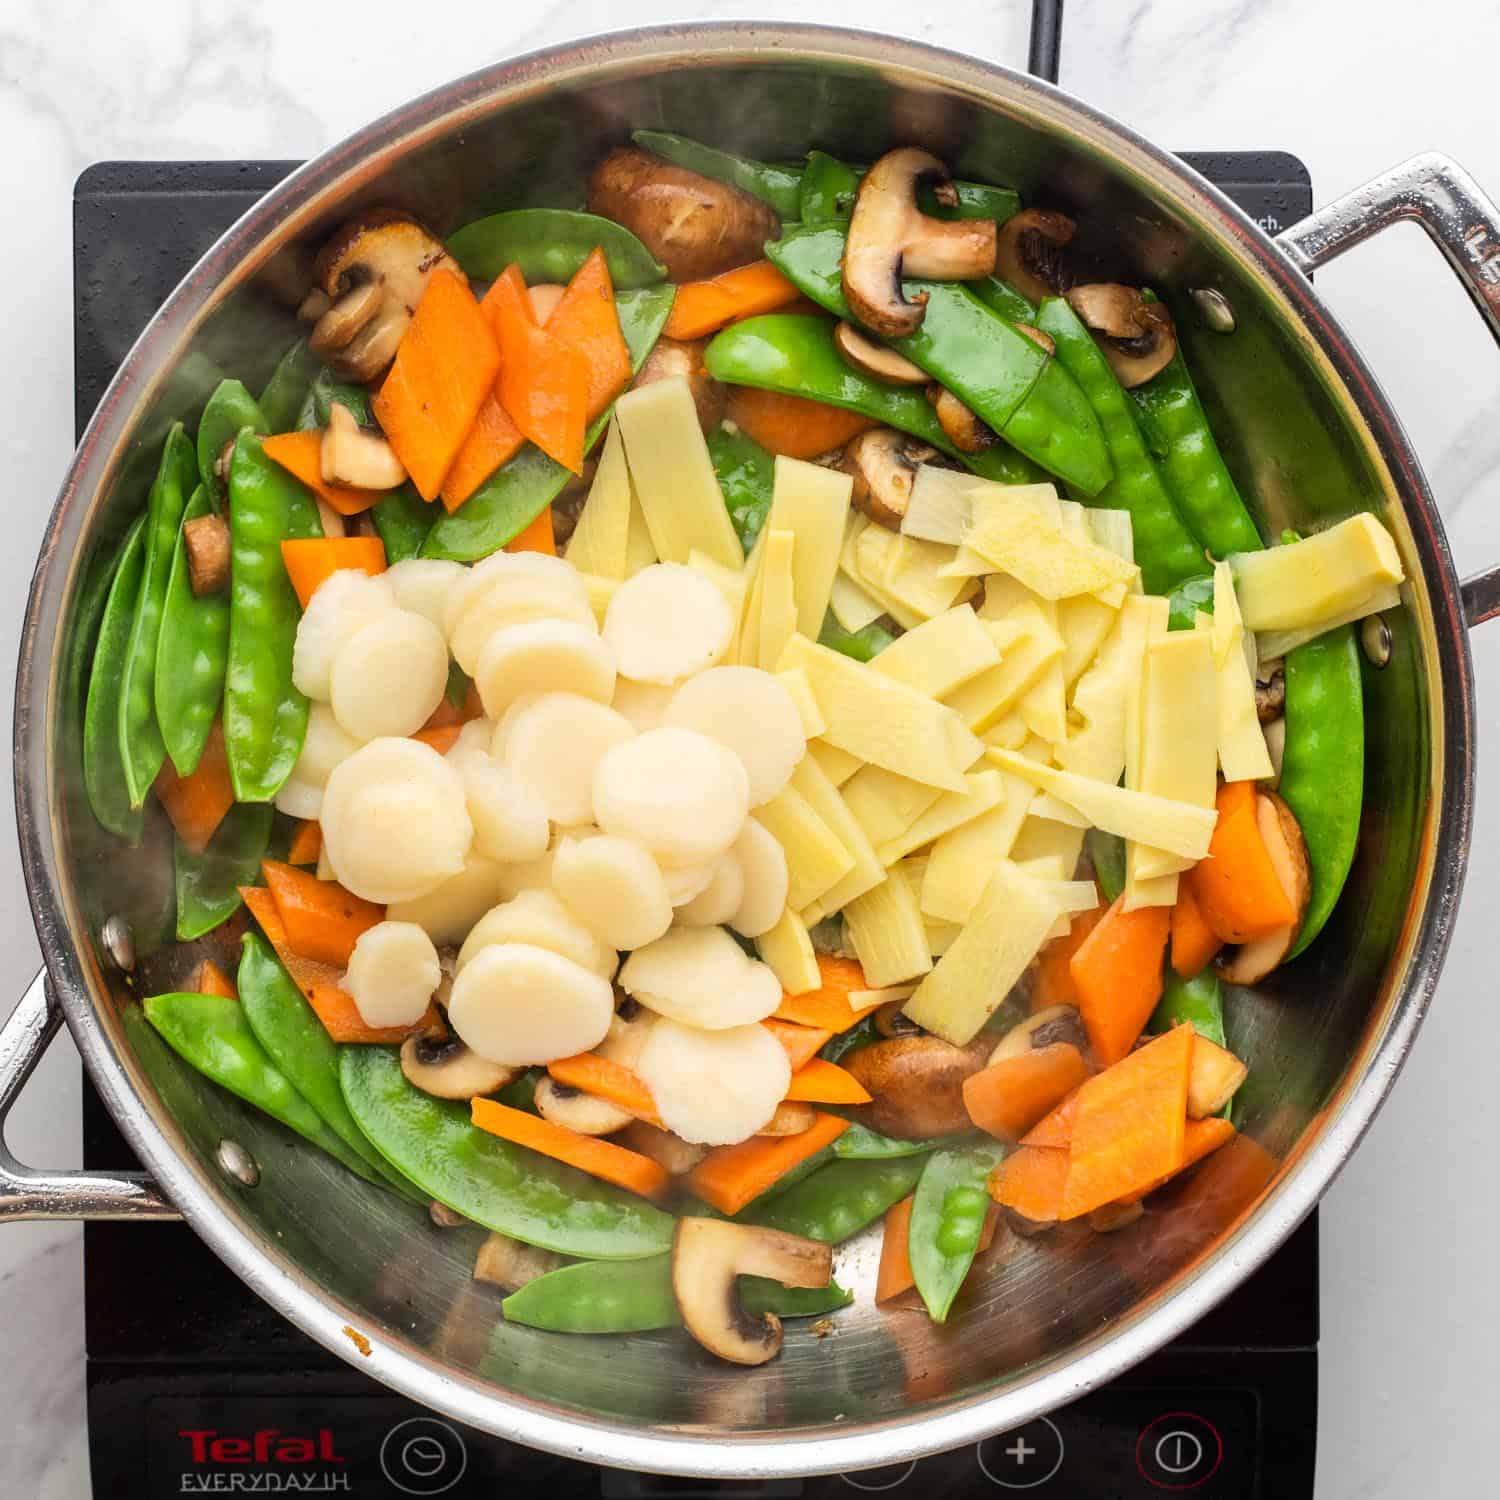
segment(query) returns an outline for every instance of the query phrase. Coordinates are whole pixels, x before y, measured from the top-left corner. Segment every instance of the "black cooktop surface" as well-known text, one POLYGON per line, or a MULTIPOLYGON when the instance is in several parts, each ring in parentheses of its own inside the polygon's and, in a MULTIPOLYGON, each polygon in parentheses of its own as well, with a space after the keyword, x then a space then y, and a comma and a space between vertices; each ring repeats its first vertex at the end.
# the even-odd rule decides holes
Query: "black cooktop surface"
MULTIPOLYGON (((89 1422, 94 1494, 121 1500, 218 1493, 475 1496, 500 1494, 502 1484, 569 1497, 684 1497, 713 1494, 830 1497, 861 1491, 906 1495, 1000 1496, 1010 1490, 1081 1500, 1188 1493, 1218 1500, 1294 1500, 1312 1495, 1316 1414, 1317 1228, 1310 1220, 1263 1270, 1189 1333, 1124 1379, 1044 1421, 908 1468, 762 1485, 671 1479, 605 1470, 546 1456, 446 1422, 375 1384, 309 1340, 253 1295, 182 1225, 89 1224, 85 1231, 89 1422)), ((76 415, 80 432, 137 333, 194 261, 228 225, 297 164, 289 162, 120 163, 93 166, 77 181, 74 208, 76 415)), ((1282 152, 1186 155, 1272 231, 1311 211, 1311 189, 1305 167, 1282 152)), ((92 1089, 85 1084, 85 1163, 96 1168, 137 1165, 92 1089)))

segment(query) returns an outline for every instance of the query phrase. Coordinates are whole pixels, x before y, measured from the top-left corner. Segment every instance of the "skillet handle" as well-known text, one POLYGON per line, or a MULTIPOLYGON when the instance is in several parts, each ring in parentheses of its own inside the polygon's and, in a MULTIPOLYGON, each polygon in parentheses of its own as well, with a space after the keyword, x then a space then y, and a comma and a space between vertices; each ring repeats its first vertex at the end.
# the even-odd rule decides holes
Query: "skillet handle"
POLYGON ((4 1124, 21 1091, 63 1021, 45 969, 37 975, 0 1030, 0 1224, 25 1220, 110 1219, 168 1220, 180 1217, 145 1173, 39 1172, 17 1162, 4 1141, 4 1124))
MULTIPOLYGON (((1278 236, 1277 243, 1304 274, 1308 274, 1391 225, 1406 219, 1420 224, 1453 268, 1496 340, 1500 344, 1500 210, 1463 167, 1444 154, 1424 152, 1318 210, 1278 236)), ((1500 614, 1500 566, 1463 580, 1460 593, 1467 622, 1471 628, 1500 614)))

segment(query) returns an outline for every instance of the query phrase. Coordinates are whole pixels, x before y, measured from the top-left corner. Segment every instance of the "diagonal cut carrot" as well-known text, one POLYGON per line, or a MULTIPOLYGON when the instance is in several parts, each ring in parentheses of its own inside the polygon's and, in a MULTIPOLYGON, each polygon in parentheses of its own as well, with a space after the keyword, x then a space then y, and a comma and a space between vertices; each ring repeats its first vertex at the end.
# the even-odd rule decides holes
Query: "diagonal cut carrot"
POLYGON ((786 1096, 786 1100, 837 1105, 856 1105, 870 1102, 872 1096, 852 1074, 836 1064, 821 1058, 814 1058, 794 1073, 786 1096))
POLYGON ((154 783, 154 790, 184 846, 195 853, 203 853, 218 826, 235 802, 228 766, 221 720, 215 719, 197 766, 188 778, 178 777, 169 758, 164 761, 154 783))
POLYGON ((556 555, 556 545, 552 511, 549 505, 526 527, 504 546, 504 550, 511 553, 530 552, 556 555))
POLYGON ((672 1178, 659 1164, 644 1156, 602 1139, 587 1136, 489 1098, 477 1097, 471 1100, 471 1123, 486 1132, 559 1161, 642 1196, 657 1200, 665 1198, 671 1190, 672 1178))
POLYGON ((213 995, 231 999, 238 999, 236 987, 219 966, 211 959, 205 958, 195 967, 188 987, 195 992, 206 995, 213 995))
POLYGON ((1076 1047, 1059 1042, 1002 1060, 965 1079, 963 1086, 964 1104, 975 1126, 998 1138, 1015 1141, 1088 1077, 1087 1065, 1076 1047))
POLYGON ((1242 943, 1266 936, 1297 921, 1297 913, 1280 880, 1260 832, 1256 809, 1260 794, 1254 782, 1242 781, 1223 784, 1216 799, 1217 818, 1206 858, 1193 867, 1186 878, 1206 923, 1223 942, 1242 943))
POLYGON ((1078 997, 1078 1005, 1096 1061, 1107 1068, 1124 1058, 1146 1026, 1164 988, 1163 961, 1172 915, 1169 907, 1144 907, 1127 912, 1121 895, 1071 957, 1070 970, 1078 997))
POLYGON ((756 1137, 737 1144, 713 1148, 685 1178, 689 1189, 724 1214, 735 1214, 801 1163, 833 1143, 848 1126, 847 1120, 821 1112, 812 1127, 797 1135, 781 1137, 756 1137))
POLYGON ((322 429, 310 429, 265 437, 262 445, 266 454, 344 516, 357 515, 371 508, 389 492, 327 483, 322 477, 321 454, 322 429))
POLYGON ((800 1025, 772 1017, 760 1023, 775 1036, 786 1052, 794 1074, 809 1062, 834 1035, 833 1030, 800 1025))
POLYGON ((803 397, 746 386, 732 387, 726 416, 771 453, 799 459, 810 459, 845 445, 850 439, 878 424, 873 419, 803 397))
POLYGON ((1079 1091, 1076 1089, 1022 1137, 1021 1145, 1066 1149, 1070 1146, 1079 1106, 1079 1091))
POLYGON ((1222 946, 1222 941, 1208 925, 1194 892, 1194 882, 1185 879, 1180 882, 1177 900, 1172 909, 1171 922, 1171 962, 1173 970, 1182 978, 1191 979, 1203 970, 1222 946))
POLYGON ((278 861, 264 860, 260 869, 274 900, 289 947, 304 957, 332 965, 347 966, 359 936, 385 919, 384 907, 358 897, 336 882, 317 879, 315 875, 278 861))
POLYGON ((665 337, 682 342, 702 338, 734 321, 786 307, 798 300, 798 290, 769 260, 760 260, 725 272, 715 277, 679 285, 664 332, 665 337))
POLYGON ((584 358, 587 370, 586 419, 592 423, 627 386, 631 377, 630 354, 619 325, 611 278, 603 251, 596 247, 572 278, 555 309, 545 321, 546 333, 584 358))
POLYGON ((485 396, 474 422, 444 477, 440 493, 443 505, 450 513, 457 510, 499 468, 517 453, 527 440, 492 392, 485 396))
POLYGON ((547 1065, 549 1074, 556 1082, 602 1099, 660 1128, 664 1129, 648 1086, 632 1069, 590 1052, 556 1060, 547 1065))
POLYGON ((821 979, 820 988, 795 996, 785 995, 774 1015, 776 1019, 841 1033, 849 1029, 879 1006, 874 1005, 855 1011, 849 998, 850 994, 869 989, 863 970, 857 960, 819 954, 817 958, 821 979))
POLYGON ((374 576, 387 570, 384 544, 379 537, 356 537, 289 539, 280 543, 284 566, 304 611, 319 586, 336 571, 355 570, 374 576))
POLYGON ((1069 1173, 1069 1152, 1055 1148, 1023 1146, 1003 1160, 991 1174, 989 1185, 991 1195, 998 1204, 1012 1209, 1027 1219, 1040 1223, 1053 1223, 1061 1217, 1064 1192, 1069 1173))
POLYGON ((295 866, 317 865, 322 845, 321 826, 316 819, 307 819, 300 824, 291 842, 286 863, 295 866))

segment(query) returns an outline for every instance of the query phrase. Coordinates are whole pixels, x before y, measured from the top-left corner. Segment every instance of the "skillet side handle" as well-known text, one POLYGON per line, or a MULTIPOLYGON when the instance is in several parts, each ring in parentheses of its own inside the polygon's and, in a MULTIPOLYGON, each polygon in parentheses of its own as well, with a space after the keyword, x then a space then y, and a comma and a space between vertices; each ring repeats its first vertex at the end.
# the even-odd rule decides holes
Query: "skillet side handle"
MULTIPOLYGON (((1306 275, 1391 225, 1404 220, 1418 222, 1454 269, 1496 341, 1500 344, 1500 211, 1465 169, 1446 155, 1424 152, 1303 219, 1278 236, 1277 243, 1306 275)), ((1470 628, 1500 615, 1500 566, 1463 580, 1460 595, 1470 628)))
POLYGON ((63 1018, 44 969, 35 978, 0 1030, 0 1224, 25 1220, 166 1220, 181 1217, 144 1173, 38 1172, 17 1162, 4 1142, 4 1125, 10 1111, 45 1050, 61 1026, 63 1018))

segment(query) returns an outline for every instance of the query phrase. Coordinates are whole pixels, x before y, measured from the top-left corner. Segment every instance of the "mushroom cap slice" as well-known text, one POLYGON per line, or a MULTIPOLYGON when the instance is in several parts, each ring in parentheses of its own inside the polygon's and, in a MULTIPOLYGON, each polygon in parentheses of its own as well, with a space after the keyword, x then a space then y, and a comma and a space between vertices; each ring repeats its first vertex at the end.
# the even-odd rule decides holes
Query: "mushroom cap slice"
POLYGON ((1001 278, 1032 302, 1063 293, 1071 282, 1061 250, 1073 239, 1077 227, 1068 216, 1053 210, 1027 208, 1006 221, 999 231, 997 247, 997 271, 1001 278))
POLYGON ((1256 802, 1257 825, 1271 863, 1297 914, 1295 921, 1267 935, 1236 947, 1215 965, 1223 981, 1240 986, 1250 986, 1267 977, 1286 957, 1301 925, 1310 895, 1310 865, 1301 828, 1287 803, 1274 792, 1261 791, 1256 802))
POLYGON ((945 434, 954 447, 964 453, 979 453, 994 445, 997 439, 993 430, 953 392, 941 386, 934 384, 927 387, 926 395, 945 434))
POLYGON ((321 248, 315 264, 316 284, 334 303, 319 319, 308 342, 337 372, 356 380, 371 381, 389 365, 433 271, 440 267, 462 277, 464 273, 439 240, 409 214, 390 208, 374 208, 349 219, 321 248), (380 288, 379 306, 370 307, 368 294, 359 290, 367 283, 380 288))
POLYGON ((846 447, 839 467, 854 478, 854 487, 848 503, 891 531, 900 531, 917 477, 917 467, 906 455, 907 436, 889 427, 875 427, 863 432, 846 447))
POLYGON ((925 385, 930 377, 921 368, 892 349, 873 340, 846 321, 840 321, 835 328, 833 339, 835 347, 845 362, 867 375, 886 384, 902 387, 925 385))
POLYGON ((741 1365, 762 1365, 780 1351, 784 1335, 780 1319, 770 1312, 755 1318, 741 1307, 735 1282, 740 1275, 764 1276, 787 1287, 812 1288, 827 1286, 832 1270, 831 1246, 775 1230, 705 1218, 685 1217, 678 1222, 672 1254, 673 1291, 686 1329, 704 1348, 723 1359, 741 1365))
POLYGON ((538 1082, 535 1094, 536 1109, 544 1119, 584 1135, 595 1137, 608 1135, 625 1127, 634 1118, 631 1114, 606 1100, 569 1086, 558 1084, 552 1077, 545 1077, 538 1082))
POLYGON ((919 187, 932 184, 941 202, 953 199, 954 191, 946 166, 936 157, 920 148, 904 147, 887 153, 874 163, 861 181, 848 231, 842 274, 844 295, 856 320, 883 338, 911 335, 921 324, 925 309, 925 292, 907 301, 902 284, 903 276, 935 280, 970 280, 991 274, 996 264, 997 229, 994 220, 935 220, 922 213, 916 200, 919 187))
POLYGON ((1139 289, 1116 283, 1096 283, 1072 288, 1066 294, 1066 300, 1096 338, 1121 385, 1128 389, 1144 383, 1162 370, 1176 354, 1177 342, 1172 316, 1164 303, 1145 301, 1139 289))
POLYGON ((992 1046, 986 1037, 959 1048, 935 1036, 923 1034, 875 1043, 849 1054, 842 1063, 874 1098, 853 1113, 870 1128, 895 1139, 919 1139, 967 1132, 973 1128, 961 1094, 964 1081, 985 1066, 992 1046))
POLYGON ((437 1098, 467 1100, 478 1095, 493 1094, 513 1080, 518 1070, 480 1057, 455 1035, 436 1037, 417 1035, 403 1041, 400 1057, 403 1074, 413 1086, 437 1098))
POLYGON ((989 1066, 1058 1042, 1069 1043, 1085 1054, 1089 1043, 1079 1012, 1074 1006, 1060 1004, 1037 1011, 1005 1033, 988 1057, 989 1066))

